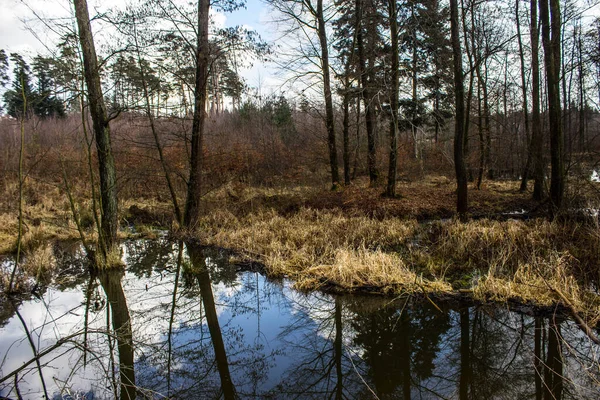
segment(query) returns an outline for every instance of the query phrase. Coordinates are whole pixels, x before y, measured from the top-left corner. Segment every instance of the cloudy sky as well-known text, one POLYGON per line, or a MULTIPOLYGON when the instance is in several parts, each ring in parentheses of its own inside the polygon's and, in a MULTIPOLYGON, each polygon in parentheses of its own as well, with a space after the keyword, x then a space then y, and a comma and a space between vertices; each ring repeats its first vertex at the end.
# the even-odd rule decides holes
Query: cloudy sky
MULTIPOLYGON (((67 0, 0 0, 0 49, 4 49, 7 53, 18 52, 29 58, 41 53, 48 54, 55 44, 58 36, 51 29, 52 24, 72 24, 72 3, 67 0), (41 22, 40 18, 50 21, 48 24, 41 22)), ((259 0, 247 0, 247 5, 245 9, 226 14, 214 12, 213 16, 215 23, 219 26, 235 26, 240 25, 257 31, 263 39, 270 40, 274 37, 273 28, 268 22, 271 18, 267 7, 259 0)), ((277 79, 273 76, 274 70, 267 65, 256 63, 253 67, 241 72, 249 85, 255 87, 260 85, 268 91, 278 91, 279 84, 277 79)), ((112 7, 124 7, 128 1, 110 0, 87 0, 91 15, 105 11, 112 7)), ((100 36, 102 32, 94 32, 96 36, 100 36)))

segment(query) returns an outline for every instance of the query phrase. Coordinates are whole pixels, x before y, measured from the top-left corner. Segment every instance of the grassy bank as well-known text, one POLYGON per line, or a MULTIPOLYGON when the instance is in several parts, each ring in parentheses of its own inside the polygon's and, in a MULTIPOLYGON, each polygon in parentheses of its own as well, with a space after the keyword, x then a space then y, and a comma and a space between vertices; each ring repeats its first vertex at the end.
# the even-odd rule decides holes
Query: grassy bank
MULTIPOLYGON (((480 219, 463 222, 453 219, 421 223, 417 220, 422 214, 418 212, 400 218, 389 205, 403 200, 376 199, 369 203, 354 199, 341 201, 344 206, 335 207, 321 199, 321 203, 330 206, 315 208, 315 197, 303 201, 302 205, 292 211, 281 192, 275 203, 283 207, 264 206, 265 202, 255 199, 255 207, 223 207, 213 210, 203 218, 197 234, 203 243, 239 250, 249 258, 262 261, 270 275, 287 277, 294 280, 297 288, 305 290, 328 288, 345 291, 366 291, 397 295, 403 293, 468 294, 481 301, 515 301, 543 306, 562 304, 582 314, 591 325, 600 322, 600 298, 596 289, 600 278, 600 235, 596 227, 575 222, 549 222, 541 218, 524 221, 480 219), (386 216, 380 211, 387 208, 386 216)), ((432 213, 433 207, 425 202, 419 206, 432 213)), ((342 198, 348 194, 332 193, 328 196, 342 198)))
MULTIPOLYGON (((194 235, 206 244, 236 249, 246 257, 263 263, 269 276, 289 276, 301 290, 332 289, 340 291, 366 291, 392 295, 407 293, 446 294, 466 294, 483 301, 515 301, 544 306, 563 304, 582 314, 591 325, 600 322, 600 298, 596 289, 600 280, 600 236, 597 227, 574 222, 548 222, 542 218, 525 221, 487 219, 484 210, 491 216, 532 207, 528 193, 517 193, 517 182, 494 183, 472 194, 472 211, 478 219, 465 222, 444 218, 450 216, 454 197, 452 182, 442 178, 429 178, 418 184, 406 183, 399 186, 400 199, 381 198, 379 189, 352 187, 337 192, 311 187, 257 189, 241 185, 228 185, 207 195, 203 202, 204 216, 194 235)), ((67 198, 56 187, 40 183, 30 184, 25 204, 24 256, 33 261, 32 275, 41 269, 49 240, 80 239, 67 198)), ((170 205, 153 198, 130 198, 120 202, 122 237, 132 236, 133 232, 152 234, 152 227, 172 228, 170 205)), ((0 222, 1 253, 14 251, 18 223, 14 203, 1 203, 0 222)), ((93 218, 85 186, 79 186, 74 192, 78 216, 88 241, 94 241, 93 218)), ((5 185, 5 191, 16 190, 5 185)))

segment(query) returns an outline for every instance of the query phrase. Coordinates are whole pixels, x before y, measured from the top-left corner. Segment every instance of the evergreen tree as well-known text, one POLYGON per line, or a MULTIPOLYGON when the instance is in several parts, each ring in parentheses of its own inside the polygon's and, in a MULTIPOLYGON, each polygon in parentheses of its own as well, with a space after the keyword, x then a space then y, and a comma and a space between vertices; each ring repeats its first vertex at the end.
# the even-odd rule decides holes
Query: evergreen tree
MULTIPOLYGON (((8 71, 8 58, 5 51, 2 49, 0 49, 0 87, 4 87, 8 84, 9 80, 8 71)), ((4 108, 0 106, 0 112, 2 112, 4 108)))
POLYGON ((14 65, 13 70, 12 88, 4 93, 4 101, 7 113, 14 118, 21 118, 24 112, 26 117, 32 112, 32 104, 34 104, 34 93, 31 86, 30 67, 20 54, 16 53, 11 53, 10 57, 11 61, 14 65), (27 100, 27 106, 25 110, 24 109, 24 96, 27 100))
POLYGON ((54 67, 55 63, 53 59, 39 56, 34 59, 33 67, 33 71, 37 80, 37 87, 35 91, 34 100, 32 105, 34 114, 42 118, 51 117, 64 117, 65 113, 64 104, 54 95, 56 85, 53 72, 56 71, 54 67))

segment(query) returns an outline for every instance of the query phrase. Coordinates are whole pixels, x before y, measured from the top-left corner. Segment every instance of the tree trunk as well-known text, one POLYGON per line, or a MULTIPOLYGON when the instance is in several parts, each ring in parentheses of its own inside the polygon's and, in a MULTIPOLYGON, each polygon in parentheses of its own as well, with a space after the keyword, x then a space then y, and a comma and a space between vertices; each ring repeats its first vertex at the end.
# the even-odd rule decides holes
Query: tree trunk
POLYGON ((528 101, 527 89, 526 70, 524 51, 521 34, 521 28, 519 10, 519 5, 521 0, 516 0, 515 13, 518 44, 519 48, 520 66, 522 90, 523 102, 523 108, 525 131, 527 150, 527 156, 525 166, 522 173, 521 185, 519 191, 524 193, 527 189, 528 182, 532 161, 532 148, 533 144, 531 138, 529 122, 528 101))
POLYGON ((349 108, 350 96, 348 91, 349 87, 348 77, 346 75, 345 82, 345 91, 343 97, 343 161, 344 185, 350 185, 351 181, 350 170, 349 135, 349 108))
MULTIPOLYGON (((363 98, 365 106, 365 121, 367 133, 368 150, 367 161, 371 186, 375 185, 379 177, 376 162, 376 143, 375 141, 377 121, 373 103, 375 97, 370 86, 374 83, 373 70, 372 54, 369 54, 369 64, 367 67, 367 55, 364 49, 374 46, 375 27, 371 18, 367 18, 367 36, 372 39, 365 46, 362 31, 363 10, 364 11, 363 0, 356 0, 357 28, 357 39, 359 58, 359 64, 363 98)), ((374 11, 370 10, 369 15, 374 11)), ((369 53, 372 53, 372 48, 369 53)))
POLYGON ((101 228, 99 234, 99 241, 100 253, 105 262, 109 253, 113 252, 117 242, 118 221, 117 216, 118 211, 116 177, 116 171, 112 151, 109 121, 102 91, 97 57, 90 24, 87 0, 73 0, 74 4, 84 65, 84 72, 88 95, 89 108, 92 119, 98 158, 101 202, 101 228))
MULTIPOLYGON (((460 310, 460 372, 459 383, 459 400, 469 400, 469 387, 471 383, 472 377, 470 354, 471 354, 469 325, 470 319, 470 313, 468 307, 460 310)), ((449 0, 452 2, 457 0, 449 0)))
POLYGON ((540 15, 542 23, 542 34, 547 83, 551 150, 551 183, 550 187, 551 217, 556 216, 562 206, 564 191, 564 163, 563 152, 564 144, 563 129, 561 121, 560 86, 561 55, 560 51, 561 39, 561 21, 559 0, 540 0, 540 15))
POLYGON ((532 138, 531 136, 533 159, 533 172, 534 184, 533 199, 540 202, 544 196, 544 187, 545 171, 543 151, 543 145, 544 139, 541 127, 540 81, 539 58, 539 38, 538 23, 537 0, 530 0, 531 16, 531 30, 530 30, 532 54, 532 138))
POLYGON ((208 326, 216 362, 217 368, 221 382, 221 388, 224 400, 237 399, 237 395, 232 380, 225 346, 216 308, 209 271, 208 270, 205 261, 206 258, 200 247, 193 243, 187 243, 188 254, 198 282, 201 298, 205 313, 206 321, 208 326))
POLYGON ((329 158, 330 164, 332 183, 332 188, 338 187, 340 181, 337 157, 336 139, 335 135, 334 122, 333 105, 330 80, 329 61, 328 47, 324 16, 323 11, 323 0, 317 0, 317 14, 316 16, 318 25, 317 28, 321 50, 321 66, 323 79, 323 83, 326 117, 326 126, 328 137, 329 158))
POLYGON ((184 226, 189 229, 193 229, 196 225, 200 216, 201 184, 202 163, 203 157, 202 153, 204 130, 206 115, 206 87, 207 81, 209 56, 208 37, 208 32, 210 0, 199 0, 198 5, 198 30, 196 60, 196 71, 194 95, 195 102, 191 138, 190 176, 188 182, 188 189, 185 213, 184 218, 184 226))
POLYGON ((397 143, 399 96, 399 43, 398 32, 397 9, 396 0, 388 0, 391 36, 391 54, 392 58, 391 65, 391 94, 390 105, 391 109, 390 128, 390 133, 389 166, 386 193, 388 197, 396 197, 397 154, 397 143))
POLYGON ((466 213, 468 208, 467 175, 464 158, 464 137, 465 121, 464 90, 462 56, 460 42, 458 8, 457 0, 450 0, 451 24, 451 38, 453 53, 454 79, 455 93, 455 105, 456 113, 454 147, 454 154, 455 170, 457 182, 457 211, 460 215, 466 213))

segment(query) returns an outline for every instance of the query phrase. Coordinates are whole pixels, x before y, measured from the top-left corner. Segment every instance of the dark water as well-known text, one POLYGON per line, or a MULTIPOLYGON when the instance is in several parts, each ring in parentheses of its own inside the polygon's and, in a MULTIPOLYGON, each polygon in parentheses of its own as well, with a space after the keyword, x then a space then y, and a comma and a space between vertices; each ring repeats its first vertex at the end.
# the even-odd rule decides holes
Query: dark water
POLYGON ((41 399, 46 391, 50 398, 79 398, 92 399, 121 397, 191 399, 241 398, 314 399, 595 399, 600 398, 599 351, 572 322, 558 318, 531 317, 498 307, 464 306, 405 299, 397 300, 351 296, 338 297, 317 293, 305 295, 292 290, 287 282, 270 282, 256 272, 240 272, 240 267, 230 264, 230 255, 220 250, 192 247, 162 240, 129 242, 123 245, 126 273, 113 272, 90 277, 84 257, 78 252, 61 251, 59 259, 66 270, 39 296, 14 305, 4 304, 0 317, 1 397, 41 399), (16 379, 12 372, 34 358, 34 353, 43 355, 17 372, 16 379))

